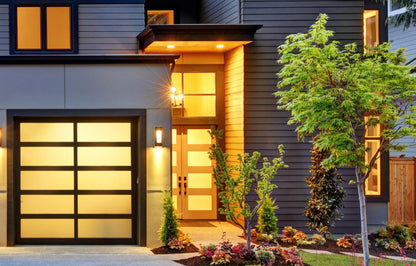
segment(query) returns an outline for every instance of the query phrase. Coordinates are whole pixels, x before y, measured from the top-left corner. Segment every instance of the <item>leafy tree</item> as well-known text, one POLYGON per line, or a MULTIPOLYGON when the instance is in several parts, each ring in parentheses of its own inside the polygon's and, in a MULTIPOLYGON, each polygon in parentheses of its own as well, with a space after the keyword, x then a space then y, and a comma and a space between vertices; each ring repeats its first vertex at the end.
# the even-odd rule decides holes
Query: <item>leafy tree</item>
POLYGON ((222 206, 219 210, 221 214, 225 215, 227 220, 232 221, 242 229, 247 237, 247 246, 250 251, 251 231, 255 217, 266 199, 266 195, 271 193, 276 186, 271 182, 280 167, 287 167, 283 161, 283 155, 284 153, 282 145, 279 146, 280 157, 273 159, 271 163, 267 158, 263 158, 262 168, 258 170, 257 165, 261 155, 259 152, 254 152, 251 156, 247 153, 242 156, 238 153, 238 165, 232 165, 228 160, 228 154, 223 152, 218 142, 222 136, 222 131, 213 129, 210 133, 215 142, 210 148, 210 159, 215 161, 215 165, 213 171, 214 182, 218 189, 218 196, 222 206), (256 186, 256 191, 260 199, 253 209, 247 202, 247 196, 253 188, 255 182, 256 186), (244 222, 240 220, 243 218, 244 222))
MULTIPOLYGON (((260 234, 277 234, 278 232, 277 223, 278 219, 277 218, 274 210, 279 208, 275 205, 275 200, 272 200, 271 195, 266 193, 265 198, 263 204, 260 208, 258 214, 258 219, 256 227, 259 229, 260 234)), ((262 201, 262 198, 258 199, 262 201)), ((259 197, 261 196, 260 194, 259 197)))
POLYGON ((343 207, 343 199, 345 195, 344 189, 341 185, 343 179, 337 172, 335 168, 326 169, 322 167, 321 163, 328 155, 328 151, 321 151, 314 146, 311 151, 312 166, 310 168, 311 175, 306 178, 306 182, 311 189, 311 196, 308 201, 304 214, 308 219, 307 225, 312 230, 314 229, 327 238, 331 235, 329 228, 335 224, 335 221, 342 218, 341 208, 343 207))
POLYGON ((176 214, 174 212, 174 205, 172 197, 170 191, 164 191, 162 196, 163 214, 163 218, 161 227, 159 231, 159 237, 163 244, 166 246, 168 245, 169 241, 175 237, 178 238, 179 236, 179 231, 178 227, 179 225, 178 223, 176 214))
POLYGON ((304 140, 304 136, 316 134, 314 145, 321 150, 328 150, 330 155, 321 162, 326 169, 343 166, 351 166, 355 168, 356 182, 359 199, 361 227, 365 265, 369 265, 368 237, 364 185, 381 153, 392 149, 403 151, 406 147, 395 140, 408 136, 416 137, 416 118, 414 102, 416 95, 416 78, 409 74, 409 67, 404 65, 403 49, 392 53, 387 42, 364 54, 357 50, 357 44, 347 44, 341 47, 338 41, 329 41, 334 33, 325 28, 328 16, 322 13, 307 33, 289 35, 284 43, 278 49, 281 56, 279 62, 284 65, 278 74, 280 78, 276 94, 279 108, 292 112, 288 123, 297 125, 296 130, 300 139, 304 140), (365 145, 365 131, 380 124, 381 137, 380 148, 371 155, 365 145), (369 115, 370 119, 364 119, 364 115, 369 115))

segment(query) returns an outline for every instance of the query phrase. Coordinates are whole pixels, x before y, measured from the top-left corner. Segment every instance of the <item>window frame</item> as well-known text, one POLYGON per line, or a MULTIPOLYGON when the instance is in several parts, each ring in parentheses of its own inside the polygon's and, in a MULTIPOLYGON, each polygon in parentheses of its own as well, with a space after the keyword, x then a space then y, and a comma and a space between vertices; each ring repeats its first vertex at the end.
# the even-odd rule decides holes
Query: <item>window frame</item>
POLYGON ((158 24, 161 25, 170 25, 175 24, 175 10, 171 9, 148 9, 150 10, 146 10, 146 25, 158 25, 156 24, 148 24, 149 14, 149 12, 155 12, 166 13, 167 15, 167 21, 169 23, 163 24, 158 24))
POLYGON ((388 0, 388 16, 392 16, 400 14, 405 12, 406 11, 406 7, 403 7, 395 10, 391 9, 393 8, 392 0, 388 0))
POLYGON ((10 29, 10 54, 78 54, 78 6, 75 4, 61 1, 57 1, 52 3, 48 2, 44 3, 26 2, 20 2, 9 6, 10 29), (17 46, 17 7, 40 7, 41 27, 41 49, 18 49, 17 46), (46 7, 69 7, 70 15, 70 49, 47 49, 47 45, 46 12, 46 7))

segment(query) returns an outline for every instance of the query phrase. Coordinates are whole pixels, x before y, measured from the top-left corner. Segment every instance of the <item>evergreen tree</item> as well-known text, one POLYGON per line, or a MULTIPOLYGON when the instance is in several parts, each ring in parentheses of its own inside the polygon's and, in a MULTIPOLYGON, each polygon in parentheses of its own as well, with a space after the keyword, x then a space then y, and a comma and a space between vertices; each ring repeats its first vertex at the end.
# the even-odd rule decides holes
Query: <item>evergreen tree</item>
POLYGON ((164 211, 163 212, 163 216, 162 223, 161 227, 159 231, 159 238, 162 242, 164 245, 168 245, 169 241, 174 237, 178 238, 179 236, 179 228, 178 230, 179 223, 178 223, 176 214, 174 212, 174 206, 170 191, 164 191, 162 197, 162 202, 164 211))
POLYGON ((258 215, 258 221, 256 226, 259 230, 260 234, 276 234, 278 233, 277 222, 278 220, 275 214, 274 210, 278 209, 278 206, 275 205, 275 200, 271 200, 270 194, 266 194, 265 199, 262 206, 260 207, 258 215))

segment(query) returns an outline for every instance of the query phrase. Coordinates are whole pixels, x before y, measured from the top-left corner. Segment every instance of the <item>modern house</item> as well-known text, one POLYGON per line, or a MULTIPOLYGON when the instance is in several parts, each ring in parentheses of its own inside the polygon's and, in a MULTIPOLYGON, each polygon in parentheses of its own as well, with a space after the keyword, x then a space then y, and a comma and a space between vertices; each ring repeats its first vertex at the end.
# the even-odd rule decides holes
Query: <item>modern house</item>
MULTIPOLYGON (((273 196, 279 206, 277 213, 280 227, 290 225, 306 231, 303 213, 310 192, 304 180, 309 173, 311 144, 298 142, 293 126, 287 126, 288 113, 276 110, 276 100, 272 94, 276 89, 278 66, 276 49, 289 33, 306 32, 320 12, 330 15, 329 28, 336 32, 335 38, 343 43, 354 42, 370 45, 387 40, 387 32, 383 22, 387 14, 386 8, 374 1, 350 0, 303 1, 271 0, 178 1, 162 0, 64 0, 45 1, 24 0, 0 1, 0 126, 2 130, 0 157, 0 245, 36 244, 134 244, 151 247, 159 245, 158 236, 162 210, 160 200, 162 191, 171 188, 181 219, 219 219, 217 193, 211 177, 211 162, 207 154, 211 141, 207 131, 213 126, 224 130, 224 148, 234 163, 238 153, 260 151, 264 157, 277 156, 277 145, 285 144, 287 169, 281 170, 275 180, 279 187, 273 196)), ((388 156, 385 154, 367 186, 369 224, 376 226, 387 220, 388 183, 388 156)), ((337 223, 334 233, 359 232, 359 209, 355 186, 346 185, 344 218, 337 223)), ((375 132, 368 139, 370 149, 377 146, 379 135, 375 132)), ((341 169, 346 180, 354 177, 352 169, 341 169)))

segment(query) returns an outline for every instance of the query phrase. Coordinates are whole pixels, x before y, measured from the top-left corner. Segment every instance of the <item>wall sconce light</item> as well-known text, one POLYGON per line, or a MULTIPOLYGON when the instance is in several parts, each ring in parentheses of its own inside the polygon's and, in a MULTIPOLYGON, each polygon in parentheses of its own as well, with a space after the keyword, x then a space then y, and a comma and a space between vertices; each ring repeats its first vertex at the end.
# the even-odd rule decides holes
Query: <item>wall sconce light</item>
POLYGON ((175 87, 171 87, 171 97, 172 105, 173 107, 177 107, 182 105, 183 96, 180 92, 179 94, 177 90, 175 87))
POLYGON ((161 127, 156 127, 155 130, 155 147, 162 147, 163 145, 163 128, 161 127))

